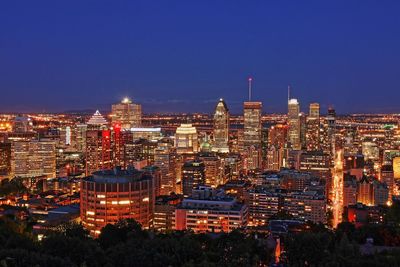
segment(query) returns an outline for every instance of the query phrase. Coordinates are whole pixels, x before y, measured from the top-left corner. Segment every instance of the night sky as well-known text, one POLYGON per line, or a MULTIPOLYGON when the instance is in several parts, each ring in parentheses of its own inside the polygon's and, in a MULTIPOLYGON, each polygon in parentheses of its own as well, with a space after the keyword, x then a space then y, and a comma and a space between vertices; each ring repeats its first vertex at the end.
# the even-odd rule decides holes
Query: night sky
POLYGON ((264 112, 286 112, 287 84, 291 85, 294 97, 298 98, 304 112, 311 101, 321 102, 323 111, 332 103, 340 114, 354 112, 400 112, 400 1, 268 1, 264 0, 230 1, 215 0, 211 1, 166 0, 162 1, 1 1, 0 9, 0 112, 52 112, 89 109, 109 109, 110 104, 127 95, 142 104, 144 112, 212 112, 218 98, 223 97, 234 114, 241 112, 243 100, 247 99, 247 77, 254 76, 254 99, 263 101, 264 112))

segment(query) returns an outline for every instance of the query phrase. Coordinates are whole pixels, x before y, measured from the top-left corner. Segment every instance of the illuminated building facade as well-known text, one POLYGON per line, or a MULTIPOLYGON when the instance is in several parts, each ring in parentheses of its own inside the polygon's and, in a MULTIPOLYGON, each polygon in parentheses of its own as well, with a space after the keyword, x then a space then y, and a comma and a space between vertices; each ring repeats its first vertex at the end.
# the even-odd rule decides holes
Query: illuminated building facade
POLYGON ((182 199, 180 195, 171 195, 165 196, 165 195, 157 198, 156 200, 154 214, 154 230, 162 232, 165 232, 173 230, 173 224, 175 215, 175 210, 177 205, 181 203, 182 199))
POLYGON ((157 143, 157 147, 154 154, 154 165, 160 168, 161 176, 161 195, 168 195, 173 192, 175 192, 176 180, 177 158, 176 150, 172 142, 168 139, 164 139, 157 143))
POLYGON ((26 178, 43 176, 48 178, 52 178, 56 177, 56 147, 55 142, 51 141, 34 140, 30 141, 15 141, 12 143, 11 162, 11 170, 12 176, 26 178))
POLYGON ((190 154, 197 153, 199 149, 199 148, 198 136, 196 128, 191 125, 193 124, 182 124, 176 129, 175 140, 175 146, 178 154, 184 154, 188 153, 190 154))
POLYGON ((373 206, 374 204, 374 187, 372 178, 365 176, 357 183, 357 202, 369 206, 373 206))
POLYGON ((246 205, 241 203, 237 202, 235 198, 229 197, 223 194, 223 192, 207 187, 200 187, 192 191, 194 192, 191 198, 184 198, 181 204, 175 209, 174 230, 191 230, 197 233, 213 232, 217 233, 222 232, 228 233, 235 229, 247 226, 248 216, 248 210, 246 205))
POLYGON ((301 153, 300 157, 299 168, 300 171, 309 172, 314 174, 322 178, 327 179, 331 175, 330 162, 330 156, 327 154, 321 151, 309 151, 301 153))
POLYGON ((261 146, 261 133, 262 127, 261 123, 262 107, 262 102, 244 102, 244 122, 243 145, 245 150, 252 146, 261 146))
POLYGON ((229 111, 227 106, 224 100, 220 99, 215 109, 214 118, 214 122, 213 133, 214 141, 212 151, 222 153, 229 153, 229 111))
POLYGON ((317 151, 321 149, 320 144, 320 107, 318 103, 311 103, 309 107, 309 116, 307 117, 306 126, 306 147, 308 151, 317 151))
POLYGON ((394 193, 394 188, 395 184, 394 179, 394 175, 393 166, 391 165, 385 165, 381 167, 381 177, 380 181, 386 184, 388 188, 388 200, 391 204, 392 200, 392 197, 394 193))
POLYGON ((280 124, 276 124, 269 129, 268 138, 268 143, 270 146, 274 146, 278 148, 282 148, 286 146, 285 145, 287 141, 288 129, 287 125, 280 124))
POLYGON ((107 129, 102 130, 96 129, 91 129, 86 131, 86 175, 89 175, 94 172, 100 170, 112 169, 112 160, 111 137, 111 131, 107 129))
POLYGON ((182 187, 183 193, 185 196, 189 196, 192 194, 192 190, 197 187, 201 185, 205 185, 206 183, 205 170, 205 166, 203 162, 201 161, 188 161, 186 162, 185 162, 182 168, 182 187))
POLYGON ((199 153, 197 157, 198 160, 203 162, 205 166, 205 173, 206 185, 213 187, 217 187, 219 185, 223 184, 222 175, 221 159, 216 155, 212 153, 199 153))
POLYGON ((247 199, 246 201, 249 206, 249 221, 251 225, 265 225, 271 217, 280 211, 284 211, 298 219, 311 221, 315 223, 326 223, 327 219, 326 214, 326 199, 324 195, 314 191, 288 191, 259 186, 248 191, 247 199))
POLYGON ((140 127, 142 122, 142 108, 140 104, 131 103, 133 102, 129 98, 125 98, 119 103, 113 104, 112 107, 111 119, 113 124, 117 123, 120 124, 122 129, 128 129, 136 127, 140 127))
POLYGON ((300 150, 301 148, 301 134, 300 115, 299 117, 300 111, 300 107, 299 103, 297 99, 289 99, 288 104, 288 140, 294 150, 300 150))
POLYGON ((142 139, 146 139, 150 141, 157 141, 161 139, 162 137, 161 128, 154 128, 146 127, 148 128, 142 127, 140 128, 132 128, 130 129, 131 135, 134 141, 137 140, 142 139))
POLYGON ((248 198, 246 202, 248 203, 249 215, 249 223, 252 225, 264 225, 268 222, 269 218, 278 213, 281 208, 282 208, 283 204, 283 200, 281 195, 277 192, 261 187, 257 187, 248 191, 248 198))
POLYGON ((11 143, 0 143, 0 181, 2 177, 3 178, 9 178, 9 176, 11 173, 11 143))
POLYGON ((153 177, 137 170, 131 169, 123 171, 119 169, 95 172, 90 176, 84 178, 81 183, 80 200, 80 211, 82 223, 85 228, 89 230, 92 236, 98 236, 102 228, 108 224, 113 224, 122 219, 134 219, 145 228, 150 228, 153 224, 153 218, 155 198, 153 177))

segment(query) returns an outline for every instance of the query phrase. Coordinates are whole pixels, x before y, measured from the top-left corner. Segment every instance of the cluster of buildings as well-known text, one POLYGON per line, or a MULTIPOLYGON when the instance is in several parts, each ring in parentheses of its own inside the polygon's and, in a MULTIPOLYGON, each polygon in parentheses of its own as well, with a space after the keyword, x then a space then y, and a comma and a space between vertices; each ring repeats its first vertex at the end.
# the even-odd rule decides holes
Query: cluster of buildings
MULTIPOLYGON (((222 99, 217 101, 213 115, 195 114, 191 116, 158 114, 143 116, 141 106, 127 98, 111 106, 111 113, 105 117, 97 110, 93 115, 65 114, 4 115, 0 117, 0 179, 20 179, 29 190, 28 202, 40 198, 40 194, 51 192, 52 199, 58 199, 49 210, 80 204, 79 220, 95 237, 105 225, 126 218, 136 219, 143 227, 162 231, 191 229, 196 232, 227 232, 233 229, 266 225, 283 214, 297 220, 334 225, 345 219, 341 216, 361 204, 366 209, 390 204, 399 195, 398 182, 400 178, 400 133, 397 116, 370 116, 366 115, 338 116, 331 106, 323 116, 318 103, 310 103, 308 113, 301 112, 299 100, 289 97, 287 116, 262 115, 263 102, 250 100, 243 103, 243 115, 231 115, 227 103, 222 99), (54 198, 60 191, 74 200, 70 203, 61 198, 54 198), (334 219, 331 223, 329 214, 333 214, 334 219)), ((22 198, 12 200, 16 206, 22 198)), ((12 201, 3 195, 5 203, 12 201)))

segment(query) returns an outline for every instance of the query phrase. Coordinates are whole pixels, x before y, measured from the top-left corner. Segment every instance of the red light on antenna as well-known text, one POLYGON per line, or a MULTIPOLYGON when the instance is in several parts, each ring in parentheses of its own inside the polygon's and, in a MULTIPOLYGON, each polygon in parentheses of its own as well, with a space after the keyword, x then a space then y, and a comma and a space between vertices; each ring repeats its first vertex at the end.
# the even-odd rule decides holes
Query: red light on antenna
POLYGON ((249 77, 248 80, 251 81, 252 81, 252 77, 249 77))

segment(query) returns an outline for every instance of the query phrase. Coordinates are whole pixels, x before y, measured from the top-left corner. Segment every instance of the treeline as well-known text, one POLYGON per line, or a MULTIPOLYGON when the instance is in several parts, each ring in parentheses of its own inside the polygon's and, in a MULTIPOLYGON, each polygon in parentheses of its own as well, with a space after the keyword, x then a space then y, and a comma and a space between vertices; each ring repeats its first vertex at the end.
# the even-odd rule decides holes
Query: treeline
POLYGON ((25 231, 23 226, 18 226, 11 220, 3 218, 0 221, 0 266, 97 266, 101 267, 114 266, 260 266, 268 264, 271 260, 272 251, 263 240, 238 232, 216 236, 186 232, 173 232, 166 234, 155 233, 143 230, 136 222, 129 220, 120 222, 115 225, 109 225, 104 228, 98 239, 89 238, 87 231, 78 224, 69 224, 60 226, 57 230, 53 231, 41 241, 35 241, 29 230, 25 231))
MULTIPOLYGON (((194 234, 190 232, 172 232, 163 234, 150 231, 142 230, 139 224, 132 220, 121 221, 114 225, 106 225, 98 239, 91 238, 82 226, 74 223, 64 224, 53 230, 41 241, 37 241, 32 234, 31 223, 26 221, 21 221, 10 216, 3 216, 0 220, 0 267, 23 266, 99 266, 103 267, 112 266, 243 266, 271 266, 275 256, 271 239, 261 234, 245 233, 237 231, 227 234, 194 234)), ((351 223, 343 223, 334 231, 328 229, 322 225, 309 225, 309 230, 281 237, 282 250, 280 266, 364 266, 400 266, 400 250, 392 246, 400 246, 399 216, 397 212, 400 206, 395 206, 387 213, 385 224, 370 224, 356 229, 351 223), (366 254, 362 247, 367 238, 373 238, 375 245, 380 246, 378 250, 374 252, 375 247, 366 254)))

